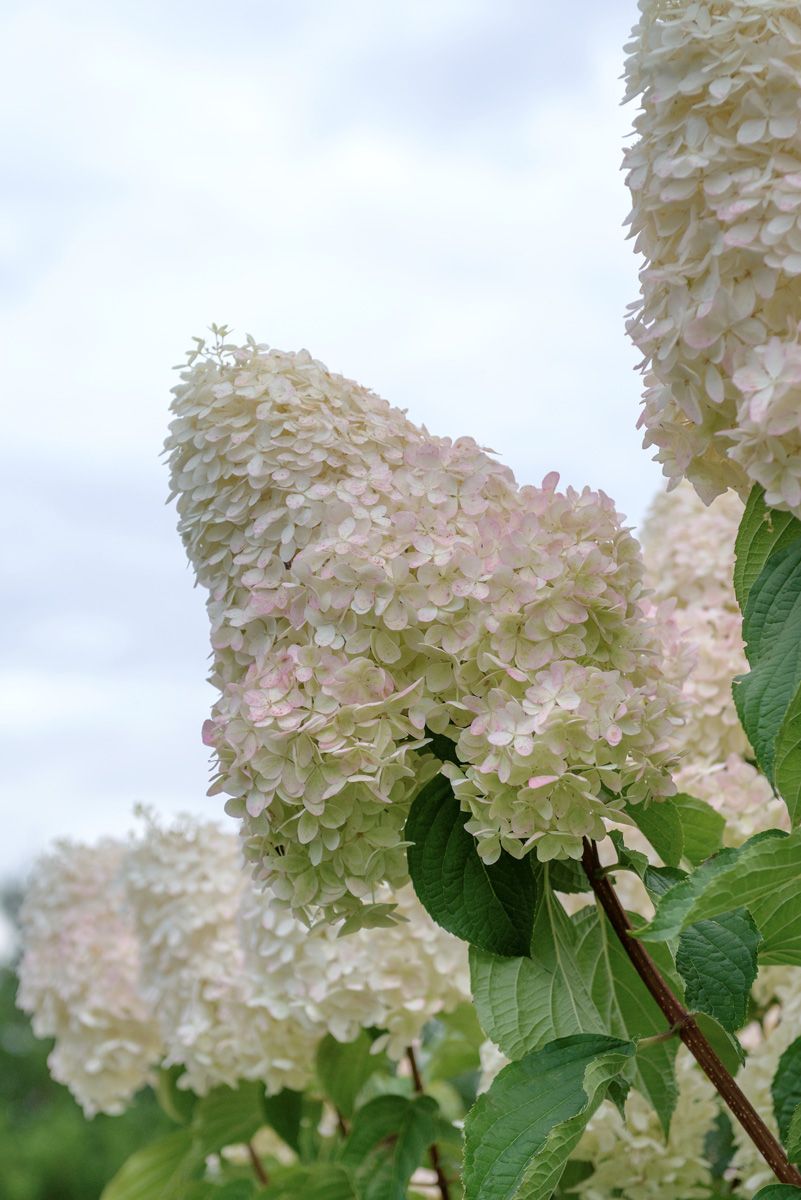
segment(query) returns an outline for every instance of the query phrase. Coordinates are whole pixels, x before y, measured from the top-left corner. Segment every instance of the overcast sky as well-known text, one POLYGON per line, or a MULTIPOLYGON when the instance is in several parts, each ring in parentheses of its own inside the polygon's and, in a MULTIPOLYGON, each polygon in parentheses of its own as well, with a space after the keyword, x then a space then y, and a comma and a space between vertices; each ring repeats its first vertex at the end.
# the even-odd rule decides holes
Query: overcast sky
POLYGON ((636 295, 636 262, 622 226, 629 205, 618 163, 630 113, 620 108, 622 47, 636 14, 635 0, 235 0, 109 0, 66 3, 5 0, 0 17, 0 153, 6 177, 0 200, 0 292, 6 397, 0 456, 4 561, 0 719, 4 737, 0 877, 20 873, 53 836, 123 831, 136 800, 167 810, 219 811, 219 800, 205 798, 208 764, 199 729, 209 706, 206 618, 165 503, 167 473, 159 460, 173 372, 192 336, 216 320, 284 349, 306 347, 330 366, 372 387, 439 434, 470 434, 495 449, 525 483, 558 469, 565 482, 604 488, 636 524, 661 478, 635 431, 640 383, 623 325, 624 306, 636 295))

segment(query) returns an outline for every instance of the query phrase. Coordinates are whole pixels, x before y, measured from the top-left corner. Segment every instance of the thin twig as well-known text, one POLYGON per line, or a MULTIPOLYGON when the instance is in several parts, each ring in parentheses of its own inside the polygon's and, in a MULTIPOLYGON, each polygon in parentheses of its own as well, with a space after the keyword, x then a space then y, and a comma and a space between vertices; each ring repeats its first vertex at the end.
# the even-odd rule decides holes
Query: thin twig
POLYGON ((257 1179, 262 1186, 267 1186, 269 1183, 269 1179, 260 1160, 252 1143, 248 1140, 247 1147, 252 1167, 255 1175, 257 1179))
POLYGON ((674 994, 642 942, 632 936, 632 927, 608 877, 603 874, 595 843, 585 838, 582 863, 589 882, 613 929, 634 967, 671 1027, 677 1026, 678 1035, 693 1055, 728 1107, 755 1145, 776 1176, 781 1182, 801 1187, 801 1173, 789 1162, 781 1145, 764 1123, 702 1033, 693 1015, 685 1008, 674 994))
MULTIPOLYGON (((428 1148, 432 1166, 435 1172, 442 1200, 450 1200, 450 1193, 448 1181, 443 1170, 437 1144, 435 1142, 428 1148)), ((409 1046, 406 1053, 410 1067, 415 1093, 424 1094, 424 1086, 417 1062, 413 1047, 409 1046)))
POLYGON ((349 1128, 344 1116, 338 1106, 335 1110, 337 1120, 337 1124, 339 1131, 343 1137, 347 1138, 349 1134, 349 1128))

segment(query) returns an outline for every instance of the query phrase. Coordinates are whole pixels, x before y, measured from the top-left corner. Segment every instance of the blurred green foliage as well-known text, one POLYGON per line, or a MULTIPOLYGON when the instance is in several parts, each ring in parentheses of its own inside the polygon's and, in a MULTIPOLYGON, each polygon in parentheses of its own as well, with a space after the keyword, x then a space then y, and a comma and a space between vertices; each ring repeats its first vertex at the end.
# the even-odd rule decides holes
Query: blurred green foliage
POLYGON ((67 1090, 50 1079, 46 1062, 52 1043, 35 1039, 28 1018, 16 1008, 17 974, 9 967, 0 967, 0 1197, 4 1200, 97 1200, 106 1182, 132 1152, 150 1140, 174 1128, 161 1111, 150 1090, 145 1091, 124 1115, 117 1117, 98 1116, 88 1121, 67 1090))

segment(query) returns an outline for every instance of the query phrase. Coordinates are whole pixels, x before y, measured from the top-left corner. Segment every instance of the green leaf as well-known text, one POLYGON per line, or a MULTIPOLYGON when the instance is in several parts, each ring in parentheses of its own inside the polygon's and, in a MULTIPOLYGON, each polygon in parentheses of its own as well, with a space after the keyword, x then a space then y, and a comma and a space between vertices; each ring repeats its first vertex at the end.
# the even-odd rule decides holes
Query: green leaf
POLYGON ((300 1136, 305 1097, 302 1093, 285 1088, 277 1094, 265 1096, 262 1101, 264 1120, 296 1153, 301 1153, 300 1136))
POLYGON ((764 500, 764 491, 759 485, 755 485, 749 496, 740 525, 735 545, 734 588, 741 610, 745 609, 749 593, 771 555, 785 547, 801 536, 801 524, 791 514, 768 508, 764 500))
POLYGON ((684 840, 681 821, 678 809, 671 799, 626 805, 625 812, 637 826, 653 847, 666 866, 678 867, 684 852, 684 840))
MULTIPOLYGON (((600 1018, 600 1030, 623 1040, 635 1040, 665 1032, 665 1017, 643 983, 605 916, 593 906, 577 914, 573 920, 578 936, 576 960, 583 977, 589 981, 592 998, 600 1018)), ((678 1045, 677 1038, 638 1049, 634 1066, 633 1083, 652 1105, 667 1136, 677 1097, 674 1065, 678 1045)), ((663 975, 672 983, 675 970, 669 951, 661 945, 653 957, 663 975)))
MULTIPOLYGON (((223 1183, 207 1180, 192 1182, 181 1195, 181 1200, 251 1200, 257 1193, 255 1182, 249 1179, 240 1178, 223 1183)), ((264 1194, 259 1192, 260 1198, 264 1194)))
POLYGON ((547 884, 548 866, 535 918, 530 957, 502 957, 471 947, 470 960, 472 991, 480 1023, 488 1035, 509 1058, 516 1059, 556 1038, 584 1032, 603 1032, 603 1026, 576 958, 577 936, 575 928, 555 894, 547 884))
POLYGON ((362 1200, 356 1190, 348 1170, 342 1165, 334 1163, 321 1163, 308 1166, 297 1166, 286 1169, 273 1179, 268 1187, 256 1193, 258 1200, 358 1200, 362 1200))
POLYGON ((737 1147, 732 1122, 729 1116, 725 1111, 720 1111, 704 1139, 704 1155, 710 1164, 713 1179, 722 1179, 731 1162, 737 1147))
POLYGON ((797 1197, 801 1196, 801 1189, 788 1184, 772 1184, 761 1189, 755 1195, 753 1200, 797 1200, 797 1197))
POLYGON ((548 863, 550 884, 554 891, 566 894, 578 894, 591 891, 591 887, 581 862, 571 859, 553 860, 548 863))
POLYGON ((437 1105, 429 1096, 420 1096, 410 1099, 396 1095, 385 1095, 374 1099, 356 1112, 350 1134, 342 1150, 341 1160, 354 1174, 361 1200, 405 1200, 407 1185, 416 1168, 423 1162, 434 1139, 437 1105))
POLYGON ((801 1037, 798 1037, 781 1055, 771 1086, 774 1113, 782 1142, 787 1142, 793 1116, 801 1101, 801 1037))
POLYGON ((337 936, 341 938, 346 937, 363 929, 388 928, 398 925, 400 921, 397 915, 397 905, 393 903, 376 904, 364 905, 349 915, 340 925, 337 936))
POLYGON ((749 912, 743 908, 738 908, 712 919, 701 920, 686 928, 680 937, 676 961, 677 967, 685 982, 685 1001, 691 1011, 701 1010, 714 1017, 728 1030, 735 1031, 745 1023, 751 987, 757 975, 757 955, 761 936, 749 912))
POLYGON ((682 827, 683 843, 683 855, 693 866, 697 866, 716 853, 721 848, 726 819, 709 804, 703 800, 681 793, 670 798, 677 810, 682 827))
POLYGON ((154 1090, 160 1106, 167 1116, 178 1124, 187 1124, 191 1118, 197 1099, 195 1093, 188 1089, 183 1089, 178 1086, 179 1079, 185 1075, 185 1068, 179 1065, 175 1065, 169 1068, 163 1068, 159 1070, 154 1090))
MULTIPOLYGON (((592 905, 570 919, 548 886, 544 886, 535 924, 531 958, 506 959, 473 949, 470 956, 473 995, 479 1019, 488 1036, 514 1061, 558 1038, 576 1034, 611 1034, 627 1041, 663 1032, 667 1023, 607 922, 592 905)), ((673 1067, 678 1042, 669 1040, 638 1052, 633 1082, 653 1105, 666 1130, 677 1098, 673 1067)), ((660 946, 654 955, 660 968, 672 982, 676 972, 668 949, 660 946)))
POLYGON ((676 868, 664 867, 653 867, 649 865, 646 869, 642 879, 650 897, 655 904, 675 885, 687 878, 687 873, 676 868))
POLYGON ((626 846, 622 834, 619 830, 611 830, 609 834, 617 855, 617 860, 621 867, 631 870, 643 880, 650 864, 647 856, 641 852, 626 846))
POLYGON ((537 892, 536 883, 529 857, 519 860, 504 852, 493 865, 484 864, 478 855, 474 839, 464 828, 466 818, 448 780, 441 775, 424 786, 413 802, 406 826, 405 837, 408 843, 408 865, 414 888, 421 902, 435 921, 448 931, 476 946, 500 955, 516 956, 528 954, 537 892))
POLYGON ((794 1110, 790 1120, 787 1134, 785 1141, 787 1151, 787 1155, 791 1162, 798 1163, 801 1159, 801 1103, 794 1110))
POLYGON ((465 1200, 546 1200, 551 1196, 588 1121, 614 1082, 622 1080, 632 1067, 634 1044, 607 1037, 590 1035, 561 1039, 503 1069, 467 1116, 465 1126, 465 1200))
POLYGON ((124 1164, 103 1190, 100 1200, 163 1200, 183 1200, 185 1188, 192 1176, 202 1168, 204 1158, 195 1152, 192 1135, 188 1129, 182 1129, 155 1141, 135 1152, 124 1164))
POLYGON ((362 1030, 356 1039, 348 1043, 338 1042, 330 1033, 323 1038, 318 1047, 316 1059, 317 1075, 327 1096, 338 1110, 347 1118, 353 1113, 357 1096, 371 1075, 378 1070, 389 1069, 387 1055, 370 1053, 373 1040, 366 1031, 362 1030))
POLYGON ((243 1082, 236 1089, 225 1086, 217 1087, 199 1100, 194 1113, 192 1131, 205 1156, 230 1145, 245 1143, 267 1122, 263 1099, 263 1086, 256 1082, 243 1082))
POLYGON ((636 936, 645 941, 667 941, 677 938, 686 924, 691 923, 685 919, 696 899, 701 896, 714 878, 738 861, 743 848, 727 848, 683 878, 674 882, 664 892, 650 923, 638 929, 636 936))
POLYGON ((743 1048, 737 1037, 724 1028, 715 1018, 703 1012, 698 1012, 695 1016, 695 1021, 700 1031, 709 1043, 715 1053, 731 1075, 735 1076, 745 1061, 746 1056, 743 1048))
POLYGON ((750 592, 744 615, 743 630, 751 672, 735 680, 733 691, 738 714, 762 771, 772 782, 776 741, 786 713, 801 681, 801 538, 772 555, 750 592))
POLYGON ((788 835, 774 829, 759 835, 737 850, 724 850, 671 889, 660 902, 651 924, 637 934, 646 941, 664 940, 677 936, 680 931, 697 921, 716 917, 740 907, 748 909, 762 937, 758 958, 762 964, 801 965, 801 889, 798 884, 801 874, 801 828, 788 835))
POLYGON ((450 1013, 441 1014, 430 1024, 430 1033, 424 1044, 426 1055, 423 1071, 426 1081, 451 1080, 469 1072, 480 1070, 480 1048, 486 1036, 479 1023, 474 1006, 466 1001, 450 1013))
POLYGON ((787 807, 792 826, 795 827, 801 823, 801 687, 796 692, 788 707, 778 733, 775 749, 774 779, 776 788, 787 807))

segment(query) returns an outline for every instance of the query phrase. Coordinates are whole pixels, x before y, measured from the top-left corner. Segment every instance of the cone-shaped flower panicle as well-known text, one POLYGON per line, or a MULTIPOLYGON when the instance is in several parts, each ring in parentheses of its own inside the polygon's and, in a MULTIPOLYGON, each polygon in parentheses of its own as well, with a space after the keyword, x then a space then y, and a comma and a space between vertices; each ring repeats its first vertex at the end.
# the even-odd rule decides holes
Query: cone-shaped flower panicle
POLYGON ((37 863, 20 913, 24 953, 20 962, 18 1004, 31 1015, 35 1035, 56 1039, 48 1063, 53 1078, 67 1086, 88 1117, 98 1112, 113 1114, 123 1111, 135 1093, 148 1082, 163 1053, 156 1017, 140 983, 140 947, 124 908, 124 896, 119 874, 124 855, 124 845, 107 838, 92 847, 63 841, 37 863))
POLYGON ((635 121, 636 139, 624 157, 633 204, 630 222, 636 248, 644 257, 640 301, 633 306, 629 329, 644 357, 645 391, 641 425, 671 481, 687 476, 706 501, 729 487, 746 494, 755 481, 765 488, 769 504, 801 515, 801 50, 801 9, 787 0, 733 1, 700 4, 692 0, 640 0, 641 19, 634 30, 627 65, 628 98, 639 97, 641 107, 635 121))
POLYGON ((243 346, 198 347, 176 390, 168 448, 182 536, 200 581, 207 587, 218 701, 204 734, 219 763, 214 788, 229 795, 227 809, 243 821, 247 854, 278 897, 293 907, 340 915, 376 901, 382 882, 401 887, 406 877, 403 829, 412 796, 440 764, 420 751, 429 730, 451 736, 463 767, 450 770, 482 855, 490 862, 504 846, 519 855, 534 848, 542 859, 579 855, 582 835, 601 836, 606 807, 601 794, 633 800, 668 793, 673 733, 682 716, 679 686, 665 666, 667 628, 643 597, 639 549, 606 496, 588 490, 557 492, 555 476, 539 487, 518 487, 511 473, 471 440, 434 437, 370 391, 328 371, 306 353, 286 354, 249 342, 243 346))

